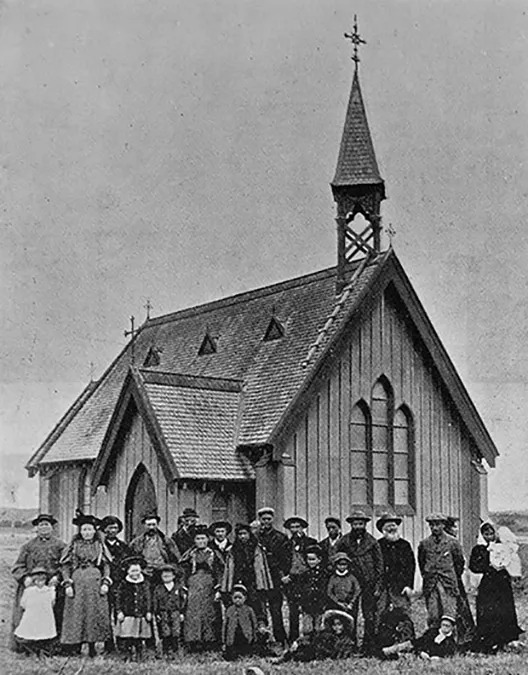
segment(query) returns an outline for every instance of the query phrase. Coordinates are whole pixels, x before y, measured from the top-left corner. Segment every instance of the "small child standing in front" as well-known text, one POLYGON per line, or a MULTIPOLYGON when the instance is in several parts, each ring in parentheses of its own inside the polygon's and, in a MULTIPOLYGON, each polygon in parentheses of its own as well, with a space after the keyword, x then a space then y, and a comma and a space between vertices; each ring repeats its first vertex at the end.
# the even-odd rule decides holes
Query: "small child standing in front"
POLYGON ((248 592, 245 586, 241 584, 234 584, 231 596, 232 603, 226 610, 222 633, 224 657, 227 660, 234 660, 240 656, 249 655, 254 651, 257 636, 257 618, 254 611, 250 606, 246 604, 248 592))
POLYGON ((305 555, 307 569, 299 574, 296 579, 299 590, 301 611, 303 612, 303 635, 308 636, 320 629, 323 615, 328 606, 328 598, 327 594, 328 576, 326 568, 323 564, 323 554, 321 549, 318 545, 308 546, 305 555))
POLYGON ((33 580, 33 584, 25 588, 20 601, 20 605, 23 610, 22 618, 14 633, 16 638, 27 653, 38 654, 50 654, 53 647, 53 642, 57 637, 56 623, 53 609, 55 602, 55 587, 47 585, 48 573, 44 567, 36 567, 29 573, 33 580))
POLYGON ((186 597, 185 591, 181 581, 181 573, 175 565, 165 564, 158 571, 160 579, 154 590, 153 597, 153 612, 163 647, 163 652, 170 658, 178 651, 186 597))
POLYGON ((140 659, 143 653, 144 641, 152 636, 151 624, 152 618, 151 596, 149 584, 143 573, 144 560, 139 557, 130 557, 123 561, 123 568, 127 574, 121 582, 117 591, 116 602, 117 621, 116 630, 116 637, 121 640, 126 652, 127 657, 136 660, 140 659))
POLYGON ((356 634, 358 608, 361 589, 358 581, 351 570, 351 560, 346 553, 341 552, 336 554, 333 560, 333 570, 328 582, 327 593, 329 600, 329 605, 334 609, 344 611, 350 615, 354 623, 354 637, 356 634))

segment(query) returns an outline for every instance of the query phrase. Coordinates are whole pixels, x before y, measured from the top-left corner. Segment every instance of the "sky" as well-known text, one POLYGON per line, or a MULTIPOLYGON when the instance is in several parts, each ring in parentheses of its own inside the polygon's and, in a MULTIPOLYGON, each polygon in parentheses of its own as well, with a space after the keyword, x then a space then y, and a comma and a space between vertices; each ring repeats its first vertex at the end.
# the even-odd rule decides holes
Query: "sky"
POLYGON ((36 480, 25 481, 22 466, 91 377, 98 378, 124 345, 131 313, 143 322, 147 298, 152 303, 154 316, 331 266, 336 260, 335 214, 330 189, 352 77, 351 47, 343 37, 357 12, 360 32, 368 44, 361 49, 360 79, 375 148, 389 199, 382 205, 383 222, 395 229, 394 247, 498 447, 500 456, 488 479, 491 509, 528 508, 528 235, 528 79, 528 9, 522 0, 222 0, 0 0, 0 200, 1 246, 0 458, 4 477, 0 485, 0 505, 36 503, 36 480))

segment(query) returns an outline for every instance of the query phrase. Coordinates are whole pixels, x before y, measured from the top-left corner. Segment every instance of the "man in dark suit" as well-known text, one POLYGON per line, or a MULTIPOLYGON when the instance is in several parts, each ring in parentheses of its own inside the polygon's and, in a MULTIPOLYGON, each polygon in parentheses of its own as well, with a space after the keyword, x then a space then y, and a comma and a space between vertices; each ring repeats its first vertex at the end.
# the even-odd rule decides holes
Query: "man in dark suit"
POLYGON ((181 555, 183 556, 185 552, 194 546, 194 537, 197 523, 199 517, 194 508, 185 508, 182 514, 178 520, 181 521, 181 525, 179 524, 177 529, 171 536, 171 538, 176 545, 181 555))
POLYGON ((350 532, 344 535, 338 545, 338 550, 346 553, 351 560, 351 570, 361 586, 361 607, 364 620, 364 635, 362 647, 362 652, 367 655, 375 652, 378 614, 377 607, 383 584, 383 560, 380 547, 376 539, 366 531, 366 525, 370 518, 362 510, 355 510, 346 520, 351 526, 350 532))
POLYGON ((326 538, 322 539, 319 545, 323 553, 323 564, 328 567, 332 565, 332 559, 338 551, 337 546, 342 537, 341 522, 339 518, 332 516, 328 516, 325 520, 325 525, 328 535, 326 538))
POLYGON ((258 510, 258 516, 260 524, 258 540, 265 554, 269 569, 273 588, 264 593, 270 611, 274 636, 277 642, 284 644, 286 640, 286 636, 282 614, 283 597, 281 588, 282 578, 290 571, 285 569, 284 546, 287 541, 286 535, 273 527, 275 511, 270 507, 264 507, 258 510))
POLYGON ((282 568, 288 572, 281 579, 289 607, 289 638, 290 644, 299 638, 299 623, 301 607, 301 590, 297 579, 307 570, 305 555, 308 548, 317 544, 316 540, 306 535, 305 531, 308 526, 308 521, 298 516, 292 516, 285 521, 283 527, 290 531, 290 536, 283 548, 283 561, 282 568))

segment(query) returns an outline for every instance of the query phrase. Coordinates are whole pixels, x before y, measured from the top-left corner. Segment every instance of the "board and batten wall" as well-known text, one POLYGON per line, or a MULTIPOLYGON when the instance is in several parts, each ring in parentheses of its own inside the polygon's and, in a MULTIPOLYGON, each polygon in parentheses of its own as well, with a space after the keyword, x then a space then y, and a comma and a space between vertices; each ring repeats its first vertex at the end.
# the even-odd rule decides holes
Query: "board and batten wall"
MULTIPOLYGON (((382 375, 390 382, 394 396, 394 411, 403 404, 411 411, 413 423, 414 467, 414 509, 403 516, 402 535, 416 547, 420 540, 430 532, 423 518, 432 512, 439 511, 460 517, 460 537, 466 551, 475 543, 481 512, 481 485, 484 481, 471 463, 472 441, 408 317, 392 293, 386 290, 350 329, 342 350, 335 358, 330 374, 320 380, 293 428, 281 443, 281 453, 286 459, 279 467, 279 512, 286 517, 295 513, 308 519, 310 535, 319 538, 325 537, 324 518, 333 514, 343 520, 344 530, 348 529, 344 521, 354 504, 351 492, 350 439, 350 417, 353 406, 362 399, 370 405, 373 385, 382 375)), ((364 504, 364 509, 373 516, 382 510, 364 504)), ((370 532, 379 536, 374 524, 375 516, 369 524, 370 532)))

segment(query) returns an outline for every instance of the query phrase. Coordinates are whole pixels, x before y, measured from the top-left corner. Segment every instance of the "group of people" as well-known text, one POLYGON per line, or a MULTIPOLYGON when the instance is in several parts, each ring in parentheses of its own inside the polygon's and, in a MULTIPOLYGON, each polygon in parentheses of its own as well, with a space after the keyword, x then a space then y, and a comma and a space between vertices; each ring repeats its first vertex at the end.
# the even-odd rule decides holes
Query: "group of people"
POLYGON ((482 575, 477 597, 475 625, 462 580, 466 560, 457 537, 457 519, 438 513, 426 517, 432 533, 418 545, 417 558, 428 615, 428 630, 416 639, 411 610, 417 560, 410 544, 400 534, 401 517, 387 512, 375 520, 380 539, 367 532, 368 515, 356 510, 346 519, 351 530, 343 535, 339 518, 329 516, 325 521, 327 535, 320 543, 307 535, 308 521, 295 515, 282 524, 288 535, 274 527, 275 511, 264 506, 253 523, 232 525, 221 520, 205 526, 194 509, 185 508, 171 537, 161 531, 158 513, 145 513, 142 533, 127 543, 118 537, 124 527, 116 515, 98 519, 78 512, 73 522, 79 530, 68 545, 53 535, 54 516, 42 513, 33 521, 37 535, 23 546, 11 572, 18 583, 13 612, 13 649, 40 653, 59 647, 66 654, 78 654, 86 643, 89 655, 96 655, 96 643, 104 643, 105 652, 118 651, 136 660, 148 646, 170 657, 184 645, 190 651, 221 648, 226 659, 265 652, 272 635, 283 649, 280 660, 305 660, 346 657, 358 653, 396 659, 405 650, 435 658, 470 649, 492 653, 517 640, 523 630, 518 626, 510 577, 521 573, 514 535, 488 521, 481 525, 479 539, 470 556, 469 569, 482 575), (359 611, 363 619, 363 638, 360 648, 357 641, 359 611), (284 619, 285 604, 289 615, 286 629, 284 619))

